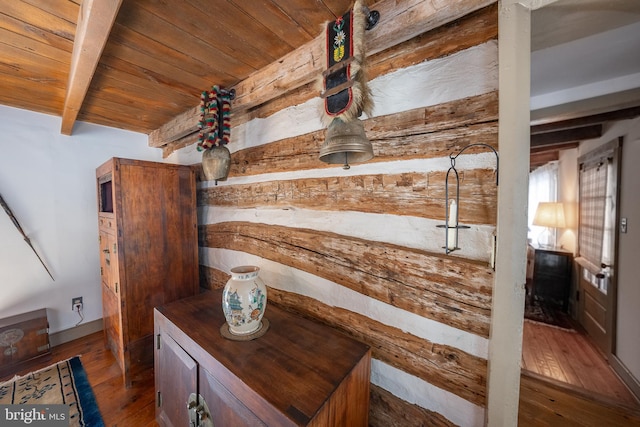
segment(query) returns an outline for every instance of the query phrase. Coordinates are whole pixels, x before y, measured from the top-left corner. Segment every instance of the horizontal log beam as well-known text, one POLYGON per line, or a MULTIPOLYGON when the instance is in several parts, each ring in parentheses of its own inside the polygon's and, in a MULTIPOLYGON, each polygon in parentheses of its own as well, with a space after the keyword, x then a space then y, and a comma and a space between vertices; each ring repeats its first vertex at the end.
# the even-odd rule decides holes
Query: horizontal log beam
MULTIPOLYGON (((441 388, 480 405, 484 405, 485 397, 487 364, 486 360, 469 354, 454 347, 434 343, 381 323, 368 317, 343 309, 329 306, 309 297, 269 287, 268 292, 269 301, 287 310, 331 326, 372 347, 373 357, 410 374, 414 375, 441 388)), ((203 267, 203 274, 208 278, 202 286, 206 289, 221 289, 231 276, 215 268, 203 267)), ((431 412, 430 417, 442 417, 431 412)), ((404 402, 399 399, 398 404, 404 402)))
POLYGON ((297 294, 269 288, 269 301, 281 306, 287 310, 324 323, 349 335, 354 338, 371 346, 372 350, 372 357, 426 381, 441 389, 446 390, 480 406, 485 406, 486 377, 487 365, 486 360, 473 356, 453 347, 442 345, 420 338, 345 309, 329 306, 311 298, 297 294))
POLYGON ((201 226, 199 230, 200 246, 225 249, 248 253, 305 271, 339 284, 367 296, 416 314, 483 337, 488 337, 493 277, 493 271, 485 264, 389 244, 381 245, 377 242, 320 231, 242 222, 227 222, 201 226))
MULTIPOLYGON (((367 33, 366 46, 367 56, 376 54, 421 34, 496 2, 492 0, 452 0, 442 5, 426 0, 416 0, 399 3, 393 0, 382 0, 369 8, 380 12, 380 20, 376 27, 367 33)), ((233 103, 233 113, 249 109, 317 80, 326 66, 325 49, 325 36, 322 34, 279 60, 265 67, 235 86, 236 98, 233 103)), ((149 146, 154 147, 162 147, 175 140, 198 131, 197 124, 200 113, 198 106, 194 106, 149 135, 149 146)))
POLYGON ((409 403, 378 386, 371 384, 370 393, 370 412, 369 425, 374 426, 391 426, 414 427, 456 427, 456 425, 437 412, 431 411, 414 404, 409 403))
MULTIPOLYGON (((497 91, 485 94, 428 107, 372 118, 364 121, 365 131, 374 148, 375 157, 368 162, 384 162, 397 160, 422 159, 445 157, 472 143, 485 143, 497 149, 498 131, 497 117, 498 111, 498 100, 497 91)), ((319 149, 324 141, 324 130, 305 134, 234 152, 232 156, 229 177, 234 177, 334 167, 318 160, 319 149)), ((484 150, 472 148, 464 152, 470 155, 484 150)))
MULTIPOLYGON (((428 61, 449 56, 472 47, 497 39, 498 32, 497 3, 493 4, 446 25, 420 35, 376 54, 367 57, 366 75, 369 81, 392 72, 428 61)), ((255 118, 264 118, 293 105, 299 105, 313 98, 318 97, 319 91, 315 82, 307 84, 276 98, 263 103, 249 111, 239 112, 233 115, 232 122, 234 128, 255 118)))
MULTIPOLYGON (((445 221, 445 186, 446 170, 426 173, 381 174, 344 177, 307 178, 210 187, 198 191, 199 206, 208 205, 241 209, 258 208, 292 208, 339 211, 356 211, 369 213, 420 217, 445 221)), ((459 170, 460 186, 459 222, 466 224, 496 225, 497 189, 495 183, 495 170, 459 170)))

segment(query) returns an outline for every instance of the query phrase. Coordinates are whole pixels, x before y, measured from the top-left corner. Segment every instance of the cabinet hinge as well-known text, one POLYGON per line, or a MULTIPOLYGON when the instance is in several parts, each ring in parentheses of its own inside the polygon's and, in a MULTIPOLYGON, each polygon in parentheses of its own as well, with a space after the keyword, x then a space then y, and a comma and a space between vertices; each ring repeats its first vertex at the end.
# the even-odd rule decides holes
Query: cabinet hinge
POLYGON ((115 282, 115 292, 117 295, 118 291, 118 282, 115 282))
POLYGON ((161 334, 157 334, 156 337, 156 347, 159 351, 161 348, 161 334))
POLYGON ((156 402, 157 403, 157 407, 161 407, 162 405, 162 396, 160 391, 157 391, 156 402))
POLYGON ((50 350, 50 344, 47 344, 37 347, 37 351, 39 352, 46 351, 50 350))
POLYGON ((47 334, 49 333, 49 329, 48 327, 36 331, 36 335, 40 335, 47 334))
POLYGON ((101 268, 100 266, 100 275, 103 276, 104 275, 103 270, 102 266, 101 268))
POLYGON ((99 235, 99 240, 98 238, 100 245, 102 242, 101 235, 99 235))

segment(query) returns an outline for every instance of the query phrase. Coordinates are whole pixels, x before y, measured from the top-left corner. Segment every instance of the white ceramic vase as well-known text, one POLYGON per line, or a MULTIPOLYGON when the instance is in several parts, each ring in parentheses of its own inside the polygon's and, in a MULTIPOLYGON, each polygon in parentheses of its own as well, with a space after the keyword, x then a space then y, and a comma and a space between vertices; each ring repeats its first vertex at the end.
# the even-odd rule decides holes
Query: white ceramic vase
POLYGON ((231 277, 226 284, 223 291, 222 302, 223 311, 231 334, 238 335, 247 335, 257 332, 261 329, 262 325, 261 321, 265 311, 267 303, 267 290, 264 282, 260 279, 259 274, 260 268, 256 266, 239 266, 231 269, 231 277))

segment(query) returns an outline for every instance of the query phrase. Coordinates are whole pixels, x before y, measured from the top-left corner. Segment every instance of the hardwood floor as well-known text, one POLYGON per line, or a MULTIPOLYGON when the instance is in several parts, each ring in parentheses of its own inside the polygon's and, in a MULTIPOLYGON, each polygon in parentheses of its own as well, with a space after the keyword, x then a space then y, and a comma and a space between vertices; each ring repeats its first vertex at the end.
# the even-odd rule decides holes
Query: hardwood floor
MULTIPOLYGON (((112 354, 105 348, 102 332, 99 332, 53 348, 51 360, 42 362, 16 373, 22 375, 47 366, 57 361, 80 355, 106 426, 133 427, 157 427, 154 417, 155 405, 153 371, 152 369, 134 378, 132 387, 127 389, 124 385, 120 370, 112 354)), ((622 406, 606 398, 594 399, 593 393, 576 388, 569 389, 558 381, 550 382, 541 379, 538 374, 523 372, 521 384, 519 421, 518 426, 584 426, 640 426, 640 410, 622 406)), ((549 372, 564 372, 561 364, 552 362, 550 357, 546 357, 546 363, 534 363, 549 372)), ((534 328, 525 327, 526 333, 536 333, 534 328)), ((575 372, 567 376, 583 376, 575 372)), ((527 360, 531 363, 532 358, 528 355, 527 360)), ((584 370, 592 370, 597 368, 589 367, 584 370)), ((0 378, 1 381, 9 378, 0 378)))
POLYGON ((555 380, 592 393, 602 395, 633 407, 638 405, 638 401, 617 376, 596 347, 581 333, 575 330, 562 329, 531 321, 525 319, 523 334, 523 343, 522 368, 535 374, 555 380))
MULTIPOLYGON (((94 393, 106 427, 116 426, 127 427, 157 427, 155 415, 154 381, 152 369, 135 377, 131 388, 125 388, 120 369, 112 353, 105 347, 102 332, 98 332, 87 336, 52 348, 52 359, 24 369, 16 374, 21 376, 33 371, 47 366, 58 361, 67 359, 77 355, 81 355, 81 360, 94 393)), ((0 378, 0 381, 10 379, 13 375, 6 378, 0 378)))
POLYGON ((640 426, 640 403, 617 376, 596 347, 581 333, 575 330, 567 330, 525 320, 523 334, 523 346, 519 425, 524 426, 640 426))
POLYGON ((628 407, 605 397, 594 398, 594 394, 583 389, 568 388, 566 384, 547 379, 543 379, 535 374, 524 372, 521 376, 520 399, 518 418, 518 426, 524 427, 627 427, 640 426, 640 410, 628 407))

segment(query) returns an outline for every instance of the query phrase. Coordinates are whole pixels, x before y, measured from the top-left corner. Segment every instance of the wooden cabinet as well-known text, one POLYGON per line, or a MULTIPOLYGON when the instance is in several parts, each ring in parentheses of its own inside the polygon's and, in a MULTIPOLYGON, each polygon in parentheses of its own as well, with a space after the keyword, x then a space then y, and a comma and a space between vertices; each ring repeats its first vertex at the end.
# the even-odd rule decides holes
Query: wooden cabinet
POLYGON ((49 338, 49 329, 46 308, 33 311, 5 318, 0 320, 0 377, 16 372, 37 361, 48 360, 51 356, 49 338))
POLYGON ((535 248, 535 252, 533 278, 533 296, 543 299, 547 302, 561 306, 563 311, 567 312, 568 308, 571 280, 572 262, 573 258, 572 253, 559 248, 555 249, 535 248))
POLYGON ((119 364, 128 387, 140 369, 151 368, 153 364, 153 307, 196 294, 199 290, 198 271, 198 254, 195 173, 190 167, 152 162, 113 158, 97 168, 99 242, 105 340, 119 364))
POLYGON ((312 426, 368 426, 371 351, 369 347, 327 326, 294 315, 268 304, 265 315, 271 325, 265 335, 250 341, 235 341, 223 337, 220 331, 225 322, 221 305, 222 291, 208 291, 202 294, 163 306, 155 309, 155 375, 157 399, 156 418, 161 426, 312 426))

